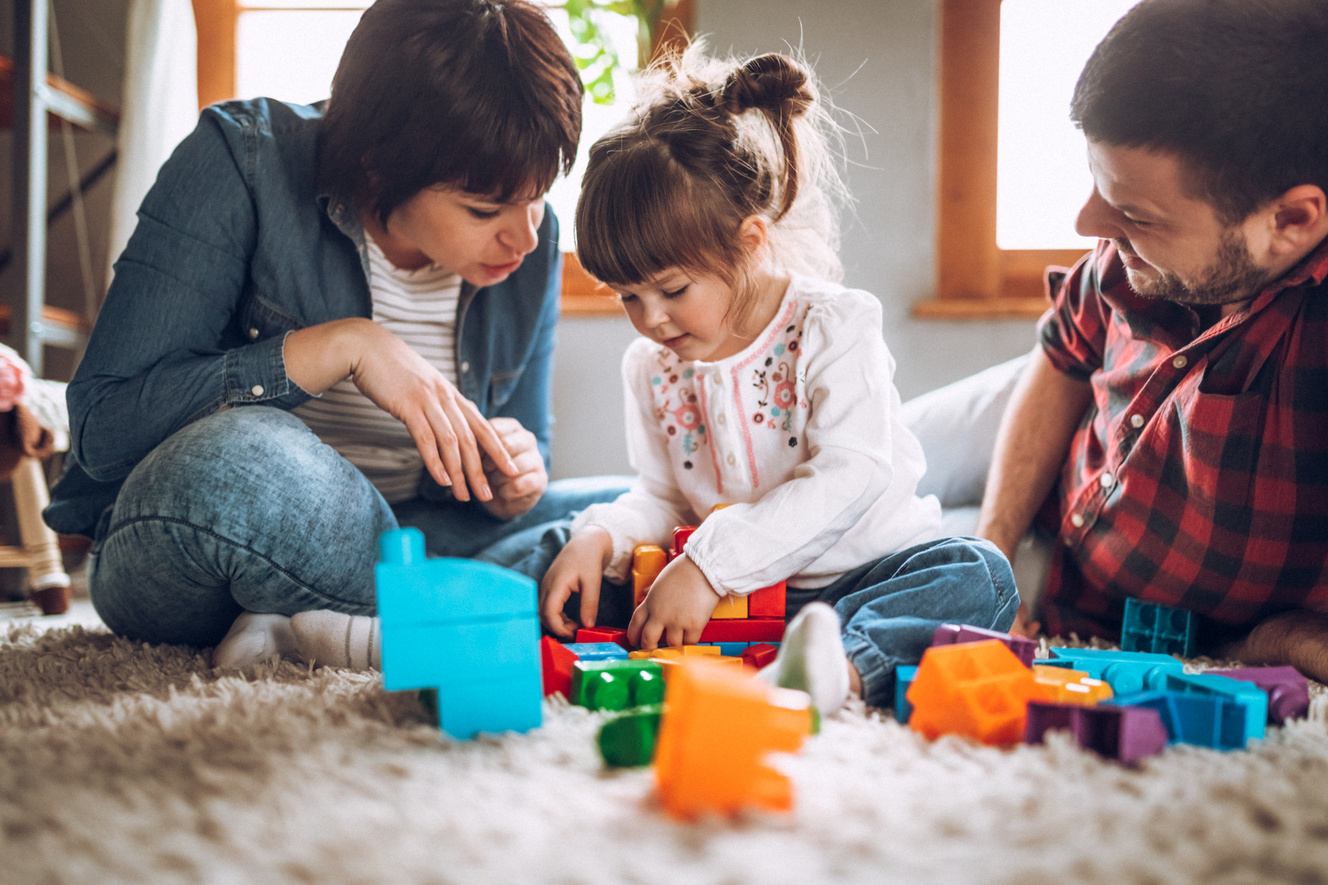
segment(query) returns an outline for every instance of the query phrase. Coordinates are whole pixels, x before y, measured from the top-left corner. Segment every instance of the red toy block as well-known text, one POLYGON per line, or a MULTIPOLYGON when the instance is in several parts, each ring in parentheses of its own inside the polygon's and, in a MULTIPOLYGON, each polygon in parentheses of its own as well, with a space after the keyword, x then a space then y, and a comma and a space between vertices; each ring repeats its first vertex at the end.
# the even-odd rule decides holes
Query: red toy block
POLYGON ((614 643, 629 651, 631 647, 627 637, 627 632, 626 628, 606 627, 579 628, 575 635, 575 643, 614 643))
POLYGON ((741 658, 746 666, 758 670, 775 661, 779 650, 774 646, 767 643, 761 643, 749 646, 742 654, 741 658))
POLYGON ((1002 641, 994 640, 930 647, 924 654, 906 698, 914 707, 909 726, 931 739, 950 733, 964 734, 986 744, 1010 744, 1020 742, 1024 738, 1028 701, 1040 695, 1033 673, 1002 641))
POLYGON ((545 696, 559 692, 566 698, 570 698, 573 665, 580 658, 551 636, 543 636, 540 642, 543 683, 543 692, 545 696))
POLYGON ((676 666, 670 675, 655 757, 657 786, 666 811, 676 818, 694 818, 708 811, 731 815, 750 805, 785 811, 792 807, 792 787, 788 778, 769 765, 766 758, 771 753, 798 751, 814 722, 807 694, 772 687, 746 673, 698 661, 688 661, 676 666))
POLYGON ((785 628, 784 618, 748 618, 744 619, 714 620, 708 622, 699 639, 700 643, 723 642, 746 642, 753 643, 782 641, 785 628))
POLYGON ((673 529, 672 542, 672 546, 670 554, 671 559, 683 554, 685 544, 697 527, 695 526, 680 526, 673 529))
POLYGON ((748 616, 753 618, 760 617, 773 617, 784 618, 786 613, 786 581, 781 581, 774 585, 756 590, 748 598, 748 616))

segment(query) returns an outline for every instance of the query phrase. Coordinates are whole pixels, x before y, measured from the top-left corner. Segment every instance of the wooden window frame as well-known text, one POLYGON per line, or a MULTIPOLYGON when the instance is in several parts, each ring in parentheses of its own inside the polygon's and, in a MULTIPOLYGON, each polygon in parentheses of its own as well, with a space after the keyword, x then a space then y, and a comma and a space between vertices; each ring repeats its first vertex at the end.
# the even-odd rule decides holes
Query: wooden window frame
POLYGON ((919 318, 962 319, 1037 317, 1048 307, 1042 273, 1048 265, 1069 266, 1085 253, 1086 249, 1004 250, 997 246, 996 225, 1000 23, 1000 0, 942 0, 940 7, 940 144, 937 219, 937 284, 935 298, 915 304, 913 314, 919 318))
MULTIPOLYGON (((236 32, 240 13, 244 6, 243 0, 192 0, 198 39, 198 96, 200 109, 212 103, 234 97, 236 90, 236 32)), ((621 316, 621 310, 616 294, 583 270, 574 252, 565 252, 562 285, 562 312, 564 316, 621 316)), ((652 47, 652 58, 665 50, 683 45, 695 31, 695 0, 675 0, 668 5, 652 47)))

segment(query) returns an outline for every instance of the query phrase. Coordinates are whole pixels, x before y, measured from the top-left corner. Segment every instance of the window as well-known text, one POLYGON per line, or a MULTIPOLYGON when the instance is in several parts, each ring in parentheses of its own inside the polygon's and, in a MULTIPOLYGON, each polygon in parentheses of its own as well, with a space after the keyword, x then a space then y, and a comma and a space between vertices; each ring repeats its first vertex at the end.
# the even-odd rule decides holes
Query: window
MULTIPOLYGON (((193 0, 198 36, 199 107, 235 96, 270 95, 293 101, 310 102, 326 97, 341 49, 370 0, 193 0)), ((616 122, 617 114, 612 107, 586 101, 580 155, 570 177, 557 181, 548 198, 563 221, 564 247, 570 247, 570 221, 587 148, 616 122)), ((570 251, 565 257, 563 305, 564 314, 618 314, 619 309, 612 293, 585 274, 570 251)), ((668 4, 660 25, 655 30, 653 52, 693 31, 693 0, 678 0, 668 4)), ((636 27, 629 19, 622 19, 622 26, 608 33, 621 59, 636 57, 636 27)), ((551 9, 553 19, 570 45, 572 39, 566 17, 551 9)))
POLYGON ((1045 266, 1073 264, 1093 243, 1073 235, 1074 213, 1091 188, 1083 158, 1083 140, 1067 120, 1069 95, 1082 64, 1108 28, 1136 0, 946 0, 940 3, 940 139, 936 298, 914 306, 917 316, 943 318, 1039 315, 1046 307, 1042 279, 1045 266), (1051 128, 1034 133, 1019 115, 1051 128), (1051 159, 1058 148, 1063 162, 1051 159), (1009 62, 1002 68, 1003 50, 1009 62))

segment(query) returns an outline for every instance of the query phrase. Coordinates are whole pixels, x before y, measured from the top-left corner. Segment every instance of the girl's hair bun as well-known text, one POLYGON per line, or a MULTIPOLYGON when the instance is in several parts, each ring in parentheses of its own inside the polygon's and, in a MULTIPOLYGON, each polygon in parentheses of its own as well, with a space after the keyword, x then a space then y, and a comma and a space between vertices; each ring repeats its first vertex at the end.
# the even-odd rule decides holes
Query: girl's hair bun
POLYGON ((817 99, 810 73, 798 62, 786 55, 770 53, 755 57, 738 67, 728 76, 721 90, 721 103, 728 112, 736 115, 751 109, 774 113, 779 116, 789 118, 798 116, 808 109, 817 99))

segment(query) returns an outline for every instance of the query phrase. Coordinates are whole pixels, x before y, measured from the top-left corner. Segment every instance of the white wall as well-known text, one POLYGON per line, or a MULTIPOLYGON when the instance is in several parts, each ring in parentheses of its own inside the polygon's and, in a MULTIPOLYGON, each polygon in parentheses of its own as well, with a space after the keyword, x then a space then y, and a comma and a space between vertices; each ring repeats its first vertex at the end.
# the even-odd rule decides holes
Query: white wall
MULTIPOLYGON (((848 183, 857 201, 856 216, 843 220, 843 253, 847 284, 874 292, 884 307, 884 337, 898 363, 896 384, 906 399, 1027 351, 1035 342, 1032 320, 980 322, 919 320, 910 317, 910 305, 931 295, 935 282, 935 254, 937 134, 937 5, 935 0, 698 0, 699 28, 713 50, 746 54, 800 47, 837 107, 859 119, 841 118, 847 126, 860 126, 862 135, 848 137, 848 183)), ((554 395, 556 477, 627 472, 618 366, 620 355, 634 333, 624 319, 566 319, 561 327, 554 395)))

